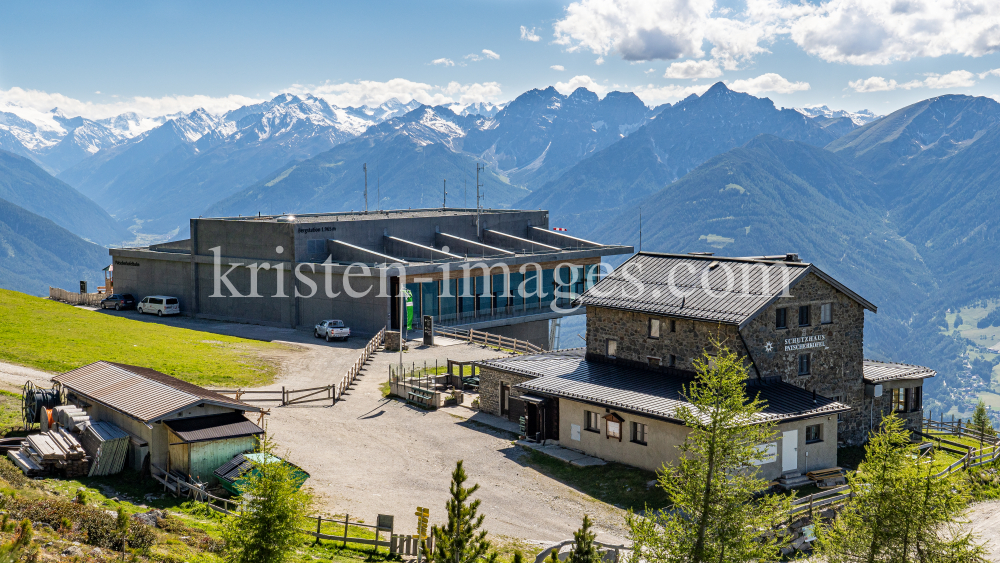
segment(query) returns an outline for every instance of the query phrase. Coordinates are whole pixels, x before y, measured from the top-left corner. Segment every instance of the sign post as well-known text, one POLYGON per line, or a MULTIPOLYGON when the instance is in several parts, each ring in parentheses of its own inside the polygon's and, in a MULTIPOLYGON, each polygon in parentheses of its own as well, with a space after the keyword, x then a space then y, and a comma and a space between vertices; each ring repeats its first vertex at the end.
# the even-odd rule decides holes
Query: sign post
POLYGON ((418 526, 417 535, 418 539, 417 548, 417 563, 421 563, 422 557, 422 547, 426 541, 427 535, 427 530, 429 519, 429 509, 420 507, 417 507, 415 514, 418 520, 418 526))
POLYGON ((79 285, 80 289, 79 293, 83 294, 87 293, 88 286, 88 282, 84 280, 81 280, 79 285))
POLYGON ((423 344, 429 346, 434 346, 433 321, 433 317, 430 315, 423 315, 423 344))

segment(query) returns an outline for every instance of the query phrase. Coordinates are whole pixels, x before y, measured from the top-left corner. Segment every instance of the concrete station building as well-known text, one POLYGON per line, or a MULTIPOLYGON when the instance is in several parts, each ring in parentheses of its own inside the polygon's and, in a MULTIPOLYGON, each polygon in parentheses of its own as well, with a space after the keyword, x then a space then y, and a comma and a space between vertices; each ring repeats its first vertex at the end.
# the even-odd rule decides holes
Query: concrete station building
POLYGON ((863 444, 869 432, 889 412, 898 412, 912 430, 921 427, 923 380, 936 372, 919 366, 871 361, 863 358, 864 311, 877 312, 874 305, 815 266, 801 262, 795 254, 756 258, 727 258, 708 255, 677 255, 640 252, 579 298, 587 313, 586 348, 480 362, 480 399, 483 410, 514 420, 526 417, 526 435, 609 460, 657 471, 664 462, 674 462, 688 430, 674 414, 685 402, 681 390, 695 375, 694 361, 714 349, 714 339, 744 358, 748 373, 748 394, 758 394, 768 405, 762 416, 777 423, 778 435, 767 447, 768 459, 759 468, 768 479, 836 466, 838 445, 863 444))
POLYGON ((418 329, 422 315, 433 316, 436 324, 484 330, 547 345, 549 320, 562 315, 551 308, 552 302, 567 305, 598 280, 601 257, 632 253, 632 247, 595 243, 550 230, 548 211, 453 209, 449 208, 387 211, 191 219, 189 239, 139 248, 111 249, 115 272, 114 291, 137 296, 166 295, 179 297, 182 315, 287 327, 310 328, 323 319, 342 319, 355 333, 372 334, 384 327, 399 329, 399 285, 401 277, 412 297, 414 324, 407 329, 418 329))

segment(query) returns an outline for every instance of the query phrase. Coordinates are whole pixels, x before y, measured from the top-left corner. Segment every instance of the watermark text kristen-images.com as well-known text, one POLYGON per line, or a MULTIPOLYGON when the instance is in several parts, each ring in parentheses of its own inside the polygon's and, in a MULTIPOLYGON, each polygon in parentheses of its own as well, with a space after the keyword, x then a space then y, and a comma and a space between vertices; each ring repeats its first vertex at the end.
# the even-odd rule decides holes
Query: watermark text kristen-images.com
MULTIPOLYGON (((598 297, 642 298, 655 300, 671 295, 682 301, 700 292, 711 299, 718 299, 734 294, 761 294, 751 288, 770 288, 773 280, 780 280, 781 297, 789 297, 790 269, 783 264, 737 263, 720 262, 711 267, 695 265, 689 262, 678 262, 667 273, 666 279, 640 280, 642 263, 628 262, 615 273, 624 283, 608 284, 607 288, 587 287, 591 295, 598 297), (725 284, 719 285, 718 271, 724 276, 725 284)), ((541 282, 543 267, 532 261, 521 265, 513 271, 521 276, 517 288, 511 288, 510 277, 512 273, 508 264, 501 262, 490 265, 482 261, 476 262, 469 261, 457 265, 453 262, 438 264, 444 280, 463 280, 457 297, 469 298, 492 294, 492 276, 502 276, 502 290, 497 297, 547 298, 550 294, 541 282), (470 279, 481 276, 485 286, 482 291, 473 294, 470 279)), ((223 264, 221 247, 210 248, 213 253, 213 298, 289 298, 284 282, 287 262, 230 262, 223 264), (242 294, 229 278, 231 272, 242 267, 249 270, 249 289, 242 294), (272 272, 275 277, 275 291, 273 295, 259 294, 261 271, 272 272)), ((296 298, 312 298, 321 295, 332 300, 344 296, 355 299, 366 297, 377 288, 359 282, 373 278, 371 265, 358 262, 347 265, 334 263, 329 256, 323 263, 305 262, 297 264, 294 269, 295 282, 292 292, 296 298), (321 289, 312 276, 318 273, 323 276, 321 289), (335 274, 334 267, 345 269, 335 274), (339 285, 333 282, 340 277, 339 285)), ((581 293, 573 291, 589 272, 593 283, 611 274, 614 269, 606 262, 598 263, 595 273, 590 267, 564 262, 554 267, 551 308, 553 312, 564 314, 573 312, 580 306, 570 301, 581 293)), ((388 278, 400 276, 406 279, 406 265, 399 263, 386 263, 377 266, 379 280, 377 297, 398 297, 389 293, 388 278)), ((439 297, 452 298, 450 284, 441 284, 439 297)), ((413 283, 429 282, 438 279, 416 275, 410 278, 413 283)), ((278 245, 275 253, 282 254, 284 249, 278 245)))

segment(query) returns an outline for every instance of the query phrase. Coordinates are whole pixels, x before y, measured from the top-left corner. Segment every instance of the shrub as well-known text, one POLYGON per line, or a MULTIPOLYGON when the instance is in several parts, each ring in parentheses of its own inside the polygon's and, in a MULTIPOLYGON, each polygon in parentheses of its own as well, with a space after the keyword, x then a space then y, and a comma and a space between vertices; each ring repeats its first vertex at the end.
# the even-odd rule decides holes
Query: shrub
POLYGON ((21 489, 31 484, 31 480, 24 476, 20 469, 19 469, 5 457, 0 457, 0 477, 16 489, 21 489))
MULTIPOLYGON (((86 543, 101 548, 121 549, 121 534, 117 532, 115 517, 101 509, 82 505, 61 499, 28 499, 17 497, 5 497, 0 503, 0 507, 6 509, 13 518, 20 519, 26 518, 34 522, 43 522, 55 528, 62 526, 64 521, 79 522, 79 531, 85 538, 86 543)), ((134 549, 146 550, 155 543, 155 534, 149 527, 137 521, 132 521, 129 526, 128 539, 128 546, 134 549)))

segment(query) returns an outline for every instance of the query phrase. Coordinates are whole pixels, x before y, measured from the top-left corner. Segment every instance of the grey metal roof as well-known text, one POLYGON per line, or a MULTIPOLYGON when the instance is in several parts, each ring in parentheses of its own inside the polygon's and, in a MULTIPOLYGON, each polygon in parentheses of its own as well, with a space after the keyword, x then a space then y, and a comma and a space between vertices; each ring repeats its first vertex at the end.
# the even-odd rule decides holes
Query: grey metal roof
POLYGON ((881 383, 894 380, 919 379, 934 377, 937 372, 926 367, 915 365, 899 363, 883 362, 871 360, 864 360, 863 365, 863 372, 864 380, 868 383, 881 383))
MULTIPOLYGON (((674 422, 680 422, 676 413, 677 409, 689 404, 682 396, 684 386, 692 381, 694 373, 678 371, 666 372, 624 367, 609 363, 586 361, 583 348, 529 356, 506 358, 476 362, 479 366, 535 377, 514 387, 526 392, 575 400, 637 413, 674 422)), ((770 379, 765 382, 748 380, 748 395, 756 394, 768 405, 759 416, 760 421, 788 421, 828 415, 850 410, 848 406, 781 381, 770 379)))
POLYGON ((147 424, 196 404, 206 403, 244 411, 259 411, 260 409, 151 369, 103 361, 99 361, 56 376, 52 379, 79 396, 105 405, 147 424))
POLYGON ((252 463, 241 454, 238 454, 230 460, 215 470, 214 474, 230 482, 237 480, 241 475, 252 467, 252 463))
POLYGON ((163 422, 185 442, 197 442, 219 440, 264 434, 264 431, 258 425, 247 419, 240 413, 233 412, 215 415, 167 420, 163 422))
POLYGON ((639 252, 579 298, 578 303, 585 306, 604 307, 674 317, 737 325, 742 328, 778 298, 786 287, 791 288, 812 272, 875 313, 877 308, 812 264, 759 258, 743 258, 639 252))

